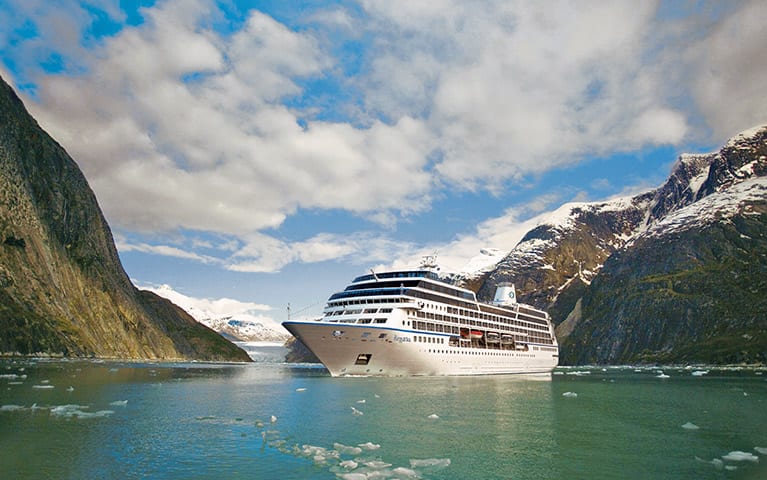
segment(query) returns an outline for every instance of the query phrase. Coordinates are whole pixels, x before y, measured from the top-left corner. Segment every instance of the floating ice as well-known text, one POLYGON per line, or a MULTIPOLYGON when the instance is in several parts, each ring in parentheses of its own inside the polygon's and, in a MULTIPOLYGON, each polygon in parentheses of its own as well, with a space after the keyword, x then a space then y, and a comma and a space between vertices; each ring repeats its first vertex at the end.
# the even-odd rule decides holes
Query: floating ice
POLYGON ((688 422, 684 424, 683 423, 682 428, 690 430, 696 430, 700 428, 696 425, 690 422, 688 422))
POLYGON ((0 406, 0 411, 4 411, 2 412, 8 411, 8 412, 12 411, 16 411, 24 409, 24 407, 19 405, 16 405, 10 404, 8 405, 4 405, 0 406))
POLYGON ((79 418, 90 418, 105 417, 114 413, 114 411, 108 410, 103 410, 95 412, 85 412, 84 409, 88 409, 90 407, 71 404, 67 405, 63 405, 54 407, 50 410, 50 414, 52 415, 70 418, 74 417, 79 418))
POLYGON ((391 472, 400 477, 412 478, 416 478, 419 476, 414 470, 404 467, 398 467, 391 470, 393 471, 391 472))
POLYGON ((368 478, 367 474, 361 473, 345 473, 343 474, 339 474, 338 477, 339 478, 343 480, 367 480, 368 478))
POLYGON ((767 447, 754 447, 754 450, 758 453, 762 455, 767 455, 767 447))
POLYGON ((364 399, 360 400, 359 400, 355 403, 360 404, 365 404, 366 402, 366 400, 364 399))
POLYGON ((342 444, 338 443, 334 443, 333 448, 341 454, 352 455, 358 455, 362 453, 362 449, 359 447, 349 446, 342 444))
POLYGON ((701 371, 703 370, 696 370, 698 371, 694 371, 690 374, 693 376, 700 376, 707 375, 709 372, 709 370, 701 371))
POLYGON ((35 389, 51 389, 56 388, 52 385, 33 385, 32 388, 35 389))
POLYGON ((66 389, 67 392, 71 392, 74 391, 74 387, 70 386, 66 389))
POLYGON ((726 455, 722 456, 722 460, 735 461, 745 461, 758 462, 760 458, 756 456, 749 452, 736 451, 732 451, 726 455))
POLYGON ((432 414, 427 417, 427 418, 431 420, 436 420, 440 418, 437 414, 432 414))
POLYGON ((379 460, 375 460, 373 461, 369 461, 364 463, 364 465, 372 469, 382 469, 387 468, 392 466, 392 464, 388 463, 379 460))
POLYGON ((569 392, 565 392, 561 395, 564 397, 571 398, 575 398, 579 395, 575 392, 567 391, 569 392))
POLYGON ((410 459, 410 466, 413 468, 443 467, 447 467, 451 464, 451 460, 447 458, 441 459, 436 458, 432 459, 410 459))
POLYGON ((298 392, 302 392, 306 391, 306 388, 298 388, 294 391, 298 392))
POLYGON ((380 398, 380 395, 376 394, 374 394, 375 399, 376 398, 380 398))
POLYGON ((0 379, 15 379, 19 377, 17 374, 0 374, 0 379))
POLYGON ((660 372, 660 374, 655 377, 658 378, 665 379, 670 378, 670 376, 662 372, 660 372))
POLYGON ((276 423, 277 419, 277 417, 273 415, 270 418, 270 422, 272 423, 276 423))
POLYGON ((347 470, 353 470, 357 468, 359 464, 355 461, 353 460, 344 460, 339 463, 339 466, 347 470))
POLYGON ((724 467, 726 471, 727 470, 729 471, 733 471, 737 470, 737 466, 732 465, 728 465, 724 467))
POLYGON ((371 442, 367 442, 362 444, 358 444, 359 447, 366 450, 376 450, 380 448, 380 444, 375 444, 371 442))
POLYGON ((114 401, 109 404, 112 406, 126 406, 128 402, 128 400, 117 400, 119 401, 114 401))
POLYGON ((351 408, 352 412, 352 414, 356 416, 360 416, 364 415, 364 413, 352 406, 351 408))

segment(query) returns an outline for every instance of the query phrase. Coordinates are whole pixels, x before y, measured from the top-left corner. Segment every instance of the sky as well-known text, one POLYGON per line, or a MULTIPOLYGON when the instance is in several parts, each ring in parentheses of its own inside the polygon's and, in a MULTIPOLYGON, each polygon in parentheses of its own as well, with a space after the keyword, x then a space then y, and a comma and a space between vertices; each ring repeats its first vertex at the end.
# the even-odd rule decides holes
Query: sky
POLYGON ((679 154, 713 151, 738 132, 767 122, 766 1, 577 1, 363 0, 355 1, 121 0, 0 0, 0 76, 13 86, 42 127, 66 148, 85 174, 112 229, 123 265, 136 285, 149 288, 164 285, 208 303, 224 298, 265 320, 285 321, 289 303, 294 318, 319 314, 328 296, 371 268, 415 264, 422 255, 436 253, 444 271, 460 271, 485 248, 508 253, 538 217, 568 202, 599 201, 640 192, 662 184, 679 154))

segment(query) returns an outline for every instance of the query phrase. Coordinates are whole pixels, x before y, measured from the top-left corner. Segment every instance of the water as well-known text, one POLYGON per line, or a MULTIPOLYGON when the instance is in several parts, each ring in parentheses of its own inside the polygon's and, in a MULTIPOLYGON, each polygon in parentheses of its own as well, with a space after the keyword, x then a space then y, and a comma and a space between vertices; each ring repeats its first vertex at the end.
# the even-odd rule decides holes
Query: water
POLYGON ((664 369, 665 379, 654 369, 558 369, 553 376, 538 380, 508 376, 477 377, 333 379, 319 366, 261 363, 248 365, 167 364, 0 360, 0 479, 346 479, 379 478, 472 479, 767 479, 767 373, 759 370, 711 370, 705 375, 692 375, 693 370, 664 369))

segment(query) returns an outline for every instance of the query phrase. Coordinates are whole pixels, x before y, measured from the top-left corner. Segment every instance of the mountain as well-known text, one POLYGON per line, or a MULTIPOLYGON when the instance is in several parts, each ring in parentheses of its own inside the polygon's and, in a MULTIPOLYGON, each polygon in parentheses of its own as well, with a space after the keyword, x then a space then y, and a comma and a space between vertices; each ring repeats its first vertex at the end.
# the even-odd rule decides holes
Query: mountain
POLYGON ((85 178, 74 161, 32 118, 10 86, 0 79, 0 353, 41 354, 146 359, 188 359, 234 361, 250 361, 246 353, 196 321, 177 306, 151 292, 137 290, 130 281, 122 268, 109 227, 85 178))
POLYGON ((278 342, 283 343, 291 338, 290 334, 272 319, 258 316, 259 310, 265 310, 263 306, 224 298, 216 300, 200 299, 187 296, 176 291, 167 284, 156 288, 147 289, 181 307, 199 322, 212 329, 231 341, 266 342, 278 342))
POLYGON ((681 156, 663 186, 633 197, 594 203, 570 203, 540 220, 495 268, 464 283, 474 287, 481 299, 491 300, 497 282, 514 281, 521 301, 549 310, 557 329, 562 364, 615 364, 643 362, 767 363, 767 216, 767 125, 738 134, 716 153, 681 156))

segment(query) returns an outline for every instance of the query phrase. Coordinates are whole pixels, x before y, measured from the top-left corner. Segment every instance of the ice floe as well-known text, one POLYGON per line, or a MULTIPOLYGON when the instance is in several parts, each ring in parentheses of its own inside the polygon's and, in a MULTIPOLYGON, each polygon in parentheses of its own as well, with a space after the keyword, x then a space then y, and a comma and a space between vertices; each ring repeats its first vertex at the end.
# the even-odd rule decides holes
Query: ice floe
POLYGON ((270 423, 274 424, 275 423, 277 422, 277 417, 273 415, 270 418, 270 423))
POLYGON ((306 390, 306 388, 296 388, 295 392, 305 392, 306 390))
MULTIPOLYGON (((353 446, 338 442, 334 442, 332 448, 308 444, 290 444, 279 431, 273 430, 261 431, 261 436, 265 445, 276 449, 281 453, 311 461, 316 467, 325 468, 339 479, 350 480, 390 479, 401 480, 418 479, 451 465, 450 458, 409 459, 409 465, 394 465, 381 457, 381 445, 370 441, 353 446)), ((256 421, 256 426, 263 425, 263 422, 256 421)))
POLYGON ((0 406, 0 412, 8 412, 22 410, 25 408, 23 406, 10 404, 8 405, 4 405, 0 406))
POLYGON ((363 473, 344 473, 342 474, 337 474, 338 478, 342 479, 343 480, 366 480, 369 478, 367 474, 363 473))
POLYGON ((569 391, 567 392, 565 392, 561 395, 564 397, 571 398, 575 398, 579 395, 575 392, 569 391))
POLYGON ((365 414, 361 411, 352 406, 351 408, 352 412, 352 414, 356 416, 361 416, 365 414))
POLYGON ((417 472, 411 469, 404 467, 397 467, 392 470, 392 473, 399 478, 405 477, 403 478, 416 478, 419 476, 417 472))
POLYGON ((758 453, 762 455, 767 455, 767 447, 754 447, 754 450, 758 453))
POLYGON ((53 407, 50 411, 51 415, 69 418, 75 417, 76 418, 92 418, 105 417, 113 414, 115 411, 108 410, 104 410, 93 412, 84 411, 90 407, 73 404, 71 404, 53 407))
POLYGON ((369 450, 370 451, 379 449, 381 447, 380 444, 375 444, 371 442, 365 442, 367 443, 358 444, 359 447, 365 450, 369 450))
POLYGON ((707 375, 709 372, 709 370, 698 370, 691 372, 691 375, 694 376, 700 376, 707 375))
POLYGON ((662 379, 666 379, 670 378, 670 376, 666 374, 662 371, 655 377, 658 378, 662 379))
POLYGON ((52 385, 46 384, 42 385, 33 385, 32 388, 35 389, 51 389, 56 388, 52 385))
POLYGON ((698 430, 700 427, 690 422, 688 422, 680 426, 684 429, 691 430, 698 430))
POLYGON ((436 420, 440 418, 437 414, 432 414, 427 417, 427 418, 431 420, 436 420))
POLYGON ((432 459, 411 459, 410 462, 411 468, 441 467, 446 467, 451 464, 451 460, 447 458, 434 458, 432 459))
POLYGON ((351 455, 358 455, 362 453, 362 448, 358 447, 344 445, 339 443, 334 443, 333 448, 338 451, 342 454, 351 455))
POLYGON ((749 452, 737 451, 731 451, 726 455, 722 456, 722 459, 728 461, 734 461, 741 462, 739 461, 759 462, 759 457, 749 452))
POLYGON ((126 406, 128 402, 128 400, 117 400, 119 401, 114 401, 109 404, 112 406, 126 406))

